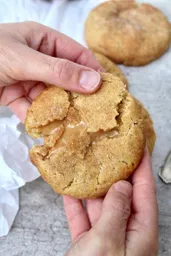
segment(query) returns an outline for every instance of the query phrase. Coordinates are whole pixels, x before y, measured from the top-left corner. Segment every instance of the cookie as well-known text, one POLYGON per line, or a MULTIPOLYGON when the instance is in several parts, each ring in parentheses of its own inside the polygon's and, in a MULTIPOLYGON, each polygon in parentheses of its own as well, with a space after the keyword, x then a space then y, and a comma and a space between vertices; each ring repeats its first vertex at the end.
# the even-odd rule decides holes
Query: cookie
POLYGON ((125 76, 119 67, 113 62, 108 58, 105 56, 99 53, 94 52, 94 54, 96 58, 104 69, 106 71, 104 72, 110 73, 114 75, 118 76, 125 85, 127 88, 128 86, 128 82, 125 76))
POLYGON ((141 108, 141 116, 143 117, 144 121, 144 127, 146 128, 144 128, 146 139, 146 143, 150 154, 152 155, 154 148, 156 140, 156 134, 153 126, 153 122, 148 112, 142 104, 143 103, 140 103, 136 98, 137 105, 138 103, 141 108))
POLYGON ((56 87, 52 87, 47 89, 40 94, 32 104, 27 113, 25 124, 26 130, 29 135, 35 138, 44 137, 44 145, 40 146, 34 146, 30 152, 30 158, 33 164, 38 168, 43 179, 58 193, 72 196, 80 199, 89 198, 96 198, 104 195, 113 183, 119 180, 128 178, 138 166, 143 156, 146 139, 144 129, 144 120, 141 114, 141 107, 125 88, 123 83, 118 77, 105 72, 102 76, 102 86, 96 93, 89 95, 83 95, 74 93, 70 93, 56 87))
POLYGON ((168 48, 170 44, 171 35, 170 34, 170 25, 164 14, 156 8, 148 4, 139 4, 134 1, 126 0, 123 1, 113 0, 101 4, 91 11, 85 24, 85 37, 88 47, 93 51, 98 52, 112 59, 114 62, 130 66, 140 66, 145 65, 159 58, 168 48))

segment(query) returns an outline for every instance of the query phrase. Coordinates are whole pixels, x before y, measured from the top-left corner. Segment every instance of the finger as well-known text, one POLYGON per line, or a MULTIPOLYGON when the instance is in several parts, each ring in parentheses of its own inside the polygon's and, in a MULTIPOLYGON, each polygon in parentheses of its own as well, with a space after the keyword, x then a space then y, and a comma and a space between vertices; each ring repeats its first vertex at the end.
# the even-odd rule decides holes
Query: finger
POLYGON ((155 189, 155 184, 151 166, 150 156, 147 149, 146 149, 143 160, 133 175, 132 179, 133 189, 133 193, 132 206, 134 214, 130 218, 128 225, 127 236, 127 246, 131 250, 129 255, 136 255, 135 248, 134 244, 136 244, 136 252, 138 247, 141 251, 141 255, 148 255, 147 251, 152 253, 153 255, 157 255, 158 241, 158 213, 156 196, 155 189))
MULTIPOLYGON (((19 98, 26 97, 27 97, 27 94, 25 90, 24 86, 23 86, 19 83, 17 83, 10 86, 4 87, 3 86, 2 91, 0 97, 0 102, 3 106, 7 106, 14 101, 19 98)), ((29 89, 29 85, 27 89, 28 91, 29 89)))
POLYGON ((46 87, 44 83, 36 83, 30 90, 28 94, 28 97, 30 100, 31 101, 35 100, 38 95, 45 89, 46 89, 46 87))
POLYGON ((101 75, 97 72, 91 69, 72 62, 68 60, 51 57, 33 50, 26 46, 22 45, 20 47, 20 55, 21 61, 15 60, 13 64, 13 71, 15 68, 15 80, 26 80, 41 81, 45 83, 53 84, 61 87, 67 90, 83 93, 91 93, 97 90, 101 83, 101 75), (27 58, 27 62, 25 61, 27 58))
POLYGON ((102 214, 99 220, 95 226, 100 234, 104 236, 104 238, 108 237, 112 238, 111 241, 115 241, 116 248, 114 249, 122 250, 122 246, 124 245, 127 225, 128 220, 130 215, 131 207, 132 188, 131 184, 126 181, 122 181, 115 183, 111 189, 110 189, 105 198, 103 203, 102 214))
POLYGON ((103 199, 101 198, 97 198, 99 199, 92 199, 86 200, 86 202, 87 210, 89 218, 91 225, 92 226, 94 226, 96 222, 97 222, 101 215, 102 207, 103 199))
POLYGON ((156 229, 157 225, 158 217, 157 203, 156 194, 155 184, 154 177, 152 171, 150 156, 147 149, 146 149, 143 160, 142 161, 138 168, 135 172, 132 178, 133 190, 133 209, 135 213, 135 215, 138 221, 143 227, 147 227, 149 230, 151 226, 152 227, 156 229))
POLYGON ((81 200, 75 199, 68 196, 64 196, 64 206, 69 227, 71 234, 72 240, 75 240, 79 238, 82 234, 90 229, 90 225, 89 221, 88 216, 84 207, 81 200))
POLYGON ((21 82, 14 84, 13 85, 1 88, 0 101, 0 102, 3 106, 7 106, 8 105, 12 102, 18 98, 24 97, 24 96, 30 99, 30 100, 34 100, 46 87, 44 83, 38 82, 24 81, 26 82, 21 82))
POLYGON ((4 87, 1 93, 0 98, 0 103, 5 106, 9 106, 9 107, 20 119, 23 122, 25 119, 27 111, 27 109, 32 101, 33 100, 46 88, 44 84, 45 83, 33 82, 24 82, 20 83, 17 83, 13 85, 6 87, 4 87), (22 106, 21 104, 23 103, 24 105, 22 106))
POLYGON ((22 122, 24 123, 25 118, 27 110, 30 106, 31 103, 29 102, 27 98, 23 97, 19 98, 18 98, 9 104, 8 106, 12 112, 16 114, 17 116, 21 121, 22 122))

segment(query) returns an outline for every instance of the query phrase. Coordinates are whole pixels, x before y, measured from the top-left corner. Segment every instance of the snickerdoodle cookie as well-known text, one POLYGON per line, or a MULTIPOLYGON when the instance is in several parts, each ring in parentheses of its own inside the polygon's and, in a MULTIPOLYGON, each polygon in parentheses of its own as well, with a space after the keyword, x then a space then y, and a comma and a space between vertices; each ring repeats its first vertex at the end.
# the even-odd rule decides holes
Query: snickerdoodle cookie
POLYGON ((161 56, 168 48, 170 44, 171 35, 170 34, 170 25, 164 14, 156 8, 148 4, 139 4, 134 1, 126 0, 122 1, 118 0, 111 0, 98 6, 90 12, 85 25, 85 38, 89 48, 93 51, 103 54, 111 59, 116 63, 121 63, 125 65, 139 66, 147 64, 161 56))
POLYGON ((113 62, 108 58, 105 56, 99 53, 94 52, 94 54, 96 58, 104 69, 106 71, 104 72, 110 73, 116 76, 118 76, 125 85, 127 88, 128 86, 128 82, 125 76, 119 67, 113 62))
POLYGON ((150 116, 150 115, 143 105, 136 99, 137 105, 138 103, 141 108, 141 116, 143 117, 144 121, 144 130, 146 138, 146 143, 150 154, 152 155, 154 148, 156 140, 156 134, 153 126, 153 122, 150 116))
POLYGON ((40 94, 32 104, 28 111, 25 123, 26 129, 29 135, 36 138, 40 137, 44 137, 44 145, 40 146, 35 146, 31 149, 30 154, 31 161, 39 170, 44 180, 51 185, 57 193, 70 195, 77 198, 95 198, 104 195, 113 183, 119 180, 128 178, 133 172, 139 164, 143 156, 146 139, 144 127, 144 119, 141 114, 141 107, 133 97, 129 94, 121 80, 117 77, 108 73, 102 74, 102 86, 96 93, 89 95, 84 95, 68 92, 56 87, 52 87, 47 89, 40 94))

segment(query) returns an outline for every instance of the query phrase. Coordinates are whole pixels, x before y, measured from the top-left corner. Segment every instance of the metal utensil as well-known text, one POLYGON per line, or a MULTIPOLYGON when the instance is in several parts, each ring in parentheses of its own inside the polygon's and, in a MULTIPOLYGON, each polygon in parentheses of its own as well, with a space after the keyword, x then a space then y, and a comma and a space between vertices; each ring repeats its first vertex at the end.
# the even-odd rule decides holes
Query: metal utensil
POLYGON ((164 166, 160 169, 159 174, 160 177, 165 183, 169 184, 167 183, 171 183, 171 150, 166 158, 164 166))

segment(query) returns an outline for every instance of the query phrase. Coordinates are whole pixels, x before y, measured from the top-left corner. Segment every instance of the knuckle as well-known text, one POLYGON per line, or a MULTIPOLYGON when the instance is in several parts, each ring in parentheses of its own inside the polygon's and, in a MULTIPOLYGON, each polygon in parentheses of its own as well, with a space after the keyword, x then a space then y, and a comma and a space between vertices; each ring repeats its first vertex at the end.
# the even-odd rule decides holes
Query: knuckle
POLYGON ((79 58, 77 59, 77 63, 79 63, 83 65, 87 66, 91 58, 92 60, 92 58, 95 59, 94 55, 93 54, 90 50, 85 48, 86 49, 83 49, 81 54, 79 58))
POLYGON ((86 49, 87 53, 87 54, 89 57, 93 57, 94 59, 94 54, 93 53, 90 49, 86 49))
POLYGON ((69 42, 70 44, 69 40, 68 40, 64 37, 63 37, 60 35, 59 35, 56 40, 57 47, 56 45, 57 53, 58 56, 58 53, 62 52, 66 52, 69 47, 69 42))
POLYGON ((86 66, 88 63, 90 58, 94 56, 93 55, 91 51, 87 49, 84 49, 83 47, 83 49, 78 59, 77 58, 77 63, 79 63, 86 66))
POLYGON ((85 49, 85 53, 88 59, 89 58, 94 58, 94 56, 93 52, 89 49, 85 49))
POLYGON ((61 81, 66 81, 71 80, 75 72, 75 70, 72 62, 69 61, 64 59, 61 59, 57 61, 54 64, 53 68, 53 72, 56 73, 56 74, 61 81))
POLYGON ((65 63, 68 61, 61 59, 57 61, 56 61, 53 66, 52 69, 53 72, 56 73, 59 78, 63 77, 64 73, 65 69, 66 71, 66 66, 69 64, 65 63))
POLYGON ((119 211, 126 219, 130 214, 130 203, 129 203, 127 198, 125 196, 121 195, 119 195, 115 200, 115 201, 111 206, 111 207, 113 210, 114 211, 119 211))
POLYGON ((96 58, 92 51, 88 49, 83 49, 82 52, 76 62, 79 64, 92 68, 96 70, 98 70, 101 66, 99 62, 96 58))

